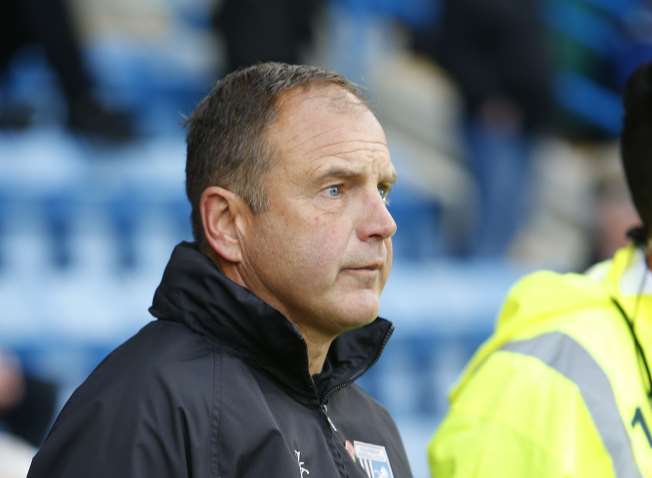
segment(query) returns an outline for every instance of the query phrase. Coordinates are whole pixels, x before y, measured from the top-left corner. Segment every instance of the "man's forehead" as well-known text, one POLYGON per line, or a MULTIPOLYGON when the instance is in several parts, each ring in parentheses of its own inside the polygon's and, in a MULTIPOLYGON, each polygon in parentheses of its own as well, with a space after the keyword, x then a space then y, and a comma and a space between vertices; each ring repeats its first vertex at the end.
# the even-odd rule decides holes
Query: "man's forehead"
POLYGON ((367 136, 371 132, 369 128, 370 124, 379 140, 386 146, 386 140, 381 126, 366 105, 350 92, 340 87, 332 86, 311 87, 307 90, 300 89, 290 92, 278 106, 278 116, 268 131, 271 138, 282 137, 283 147, 293 149, 306 143, 311 143, 323 136, 325 141, 340 139, 345 140, 346 133, 362 130, 366 130, 367 136))
POLYGON ((310 107, 327 107, 332 109, 337 112, 349 112, 349 109, 354 110, 367 110, 368 108, 363 100, 342 86, 334 84, 317 83, 296 87, 282 93, 277 100, 277 107, 280 111, 289 112, 301 103, 305 103, 310 107))
POLYGON ((384 177, 391 176, 393 171, 386 139, 383 129, 371 111, 357 97, 341 87, 331 85, 293 91, 291 96, 287 96, 279 107, 279 114, 276 120, 267 131, 268 140, 274 149, 276 157, 285 173, 315 175, 322 164, 328 164, 335 160, 342 163, 350 162, 359 163, 369 173, 373 172, 384 177))

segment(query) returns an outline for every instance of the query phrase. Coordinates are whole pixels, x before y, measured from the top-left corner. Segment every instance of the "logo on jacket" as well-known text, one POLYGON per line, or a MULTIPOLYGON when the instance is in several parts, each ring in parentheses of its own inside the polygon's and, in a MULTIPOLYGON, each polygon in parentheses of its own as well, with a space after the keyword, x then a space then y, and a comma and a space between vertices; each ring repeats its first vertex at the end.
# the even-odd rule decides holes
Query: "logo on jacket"
POLYGON ((307 476, 311 473, 310 472, 307 468, 304 467, 304 461, 301 460, 301 452, 297 450, 294 450, 298 463, 300 474, 300 478, 304 478, 304 475, 307 476))
POLYGON ((388 456, 385 447, 358 441, 354 441, 353 446, 358 462, 369 478, 394 478, 388 456))

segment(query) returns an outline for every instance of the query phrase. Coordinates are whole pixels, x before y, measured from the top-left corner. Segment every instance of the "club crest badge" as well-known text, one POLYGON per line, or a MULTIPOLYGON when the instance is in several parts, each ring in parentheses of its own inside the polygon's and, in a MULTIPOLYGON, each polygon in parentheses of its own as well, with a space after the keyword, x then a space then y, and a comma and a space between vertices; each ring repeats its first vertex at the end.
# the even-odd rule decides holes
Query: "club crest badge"
POLYGON ((366 473, 369 478, 394 478, 388 456, 385 447, 357 441, 353 441, 353 445, 357 461, 366 473))

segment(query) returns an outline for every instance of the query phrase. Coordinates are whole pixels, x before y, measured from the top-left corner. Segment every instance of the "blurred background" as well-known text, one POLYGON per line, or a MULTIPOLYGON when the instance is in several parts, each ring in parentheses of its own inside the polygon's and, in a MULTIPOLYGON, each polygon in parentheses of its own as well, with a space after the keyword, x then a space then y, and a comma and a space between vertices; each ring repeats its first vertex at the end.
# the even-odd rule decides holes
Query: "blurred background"
POLYGON ((389 206, 398 224, 395 246, 395 268, 383 298, 382 313, 398 327, 381 361, 362 380, 362 384, 393 413, 404 436, 416 478, 427 478, 425 446, 446 408, 446 393, 477 346, 490 334, 503 297, 516 279, 534 267, 576 272, 609 255, 623 243, 626 229, 637 222, 621 177, 617 143, 621 117, 620 92, 627 75, 640 63, 652 58, 652 8, 641 0, 112 0, 5 0, 0 8, 0 430, 0 476, 19 476, 55 412, 104 355, 150 320, 147 309, 174 244, 191 238, 188 207, 183 190, 185 158, 183 119, 217 79, 237 67, 267 60, 320 64, 336 70, 363 86, 387 133, 400 179, 389 206))

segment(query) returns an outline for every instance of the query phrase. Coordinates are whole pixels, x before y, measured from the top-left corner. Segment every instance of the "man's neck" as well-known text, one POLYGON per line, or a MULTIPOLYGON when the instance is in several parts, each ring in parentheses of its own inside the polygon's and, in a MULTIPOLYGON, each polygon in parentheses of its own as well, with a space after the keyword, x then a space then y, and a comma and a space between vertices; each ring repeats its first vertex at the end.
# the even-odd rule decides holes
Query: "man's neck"
POLYGON ((316 375, 322 371, 323 367, 331 345, 335 337, 324 337, 323 335, 307 329, 299 324, 294 322, 305 341, 307 349, 309 365, 309 371, 310 375, 316 375))

